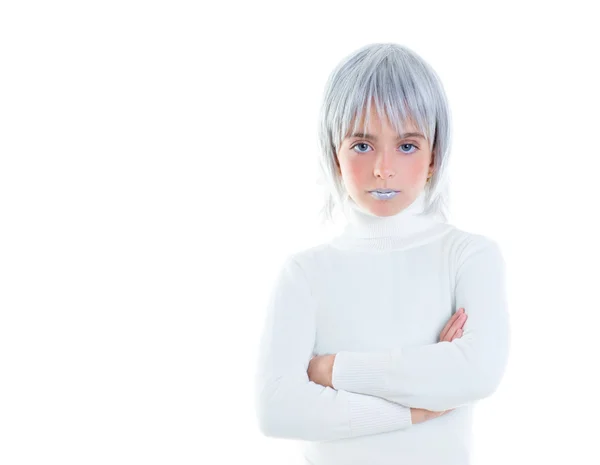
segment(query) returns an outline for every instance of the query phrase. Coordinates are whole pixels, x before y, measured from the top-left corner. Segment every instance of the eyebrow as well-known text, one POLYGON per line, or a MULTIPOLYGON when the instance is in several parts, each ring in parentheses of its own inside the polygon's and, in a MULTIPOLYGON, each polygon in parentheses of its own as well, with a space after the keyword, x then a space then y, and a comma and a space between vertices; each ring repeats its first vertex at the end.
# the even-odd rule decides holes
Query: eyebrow
MULTIPOLYGON (((350 138, 362 138, 377 141, 377 137, 373 135, 366 133, 358 132, 351 135, 350 138)), ((409 137, 416 137, 421 138, 425 140, 425 138, 421 133, 415 132, 407 132, 409 133, 400 134, 397 139, 401 139, 409 137)))

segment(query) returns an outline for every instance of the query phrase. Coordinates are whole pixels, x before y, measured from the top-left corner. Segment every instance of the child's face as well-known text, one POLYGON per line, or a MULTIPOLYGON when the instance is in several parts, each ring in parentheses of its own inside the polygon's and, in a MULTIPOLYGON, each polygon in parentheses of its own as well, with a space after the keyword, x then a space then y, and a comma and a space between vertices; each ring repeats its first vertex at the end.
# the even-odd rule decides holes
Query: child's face
MULTIPOLYGON (((375 138, 361 137, 348 137, 343 140, 338 155, 338 175, 342 176, 345 187, 352 198, 359 206, 377 216, 389 216, 397 214, 412 203, 423 190, 429 174, 433 167, 432 154, 426 139, 416 136, 407 136, 399 139, 394 128, 385 120, 380 120, 374 107, 372 106, 367 133, 375 138), (378 188, 387 188, 400 191, 395 197, 385 200, 376 198, 368 192, 378 188)), ((418 133, 417 127, 406 122, 404 131, 418 133)), ((362 120, 357 130, 362 131, 362 120)))

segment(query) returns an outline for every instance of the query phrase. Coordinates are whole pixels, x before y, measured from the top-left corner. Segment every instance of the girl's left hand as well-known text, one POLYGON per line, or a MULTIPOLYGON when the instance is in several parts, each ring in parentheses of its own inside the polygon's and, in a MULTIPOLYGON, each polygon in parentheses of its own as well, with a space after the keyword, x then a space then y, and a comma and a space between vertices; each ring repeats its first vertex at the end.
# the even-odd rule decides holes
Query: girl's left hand
POLYGON ((457 338, 461 338, 463 334, 463 328, 468 316, 467 315, 464 308, 459 308, 459 311, 455 312, 449 320, 439 336, 439 342, 451 342, 457 338))

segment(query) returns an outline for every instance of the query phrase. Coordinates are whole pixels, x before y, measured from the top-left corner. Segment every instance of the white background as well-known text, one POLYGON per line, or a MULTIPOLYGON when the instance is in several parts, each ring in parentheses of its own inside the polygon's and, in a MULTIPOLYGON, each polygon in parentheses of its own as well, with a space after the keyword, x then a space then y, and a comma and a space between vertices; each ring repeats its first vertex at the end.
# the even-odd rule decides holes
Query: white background
POLYGON ((327 75, 343 57, 369 42, 396 42, 412 48, 436 69, 446 88, 454 120, 451 171, 453 225, 498 239, 506 258, 513 339, 510 363, 499 391, 476 407, 474 464, 549 463, 597 464, 599 323, 598 132, 599 119, 598 26, 589 2, 501 2, 342 2, 304 3, 230 2, 200 6, 202 2, 6 2, 0 10, 0 464, 300 464, 296 442, 262 437, 255 418, 252 387, 259 334, 274 274, 286 255, 328 239, 337 229, 320 225, 321 190, 317 185, 317 114, 327 75))

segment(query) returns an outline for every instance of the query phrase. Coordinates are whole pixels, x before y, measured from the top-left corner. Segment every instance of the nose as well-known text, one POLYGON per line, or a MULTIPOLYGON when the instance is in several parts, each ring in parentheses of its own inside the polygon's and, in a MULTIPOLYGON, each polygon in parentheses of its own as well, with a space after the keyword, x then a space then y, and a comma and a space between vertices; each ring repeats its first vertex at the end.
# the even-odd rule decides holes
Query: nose
POLYGON ((391 178, 395 175, 395 171, 392 166, 391 161, 392 156, 385 150, 377 155, 374 168, 374 174, 375 176, 383 179, 387 179, 391 178))

